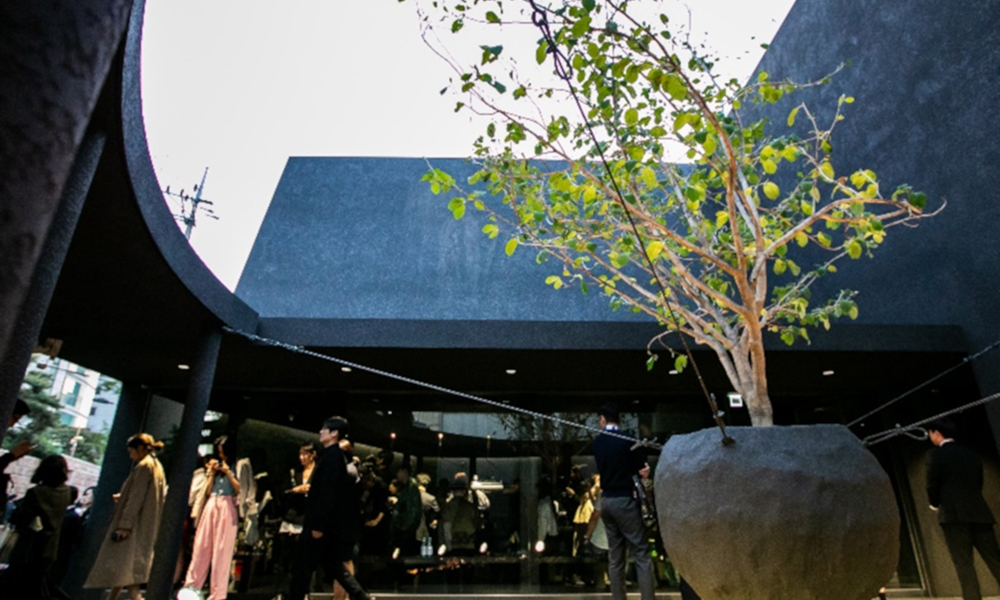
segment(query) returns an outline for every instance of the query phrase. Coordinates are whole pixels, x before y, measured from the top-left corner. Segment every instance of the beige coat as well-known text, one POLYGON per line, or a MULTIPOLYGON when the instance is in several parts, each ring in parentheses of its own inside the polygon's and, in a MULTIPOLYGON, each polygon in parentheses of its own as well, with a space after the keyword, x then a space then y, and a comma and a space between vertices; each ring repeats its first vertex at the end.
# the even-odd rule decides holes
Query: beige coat
POLYGON ((107 588, 147 583, 153 557, 153 551, 165 498, 166 480, 162 466, 154 456, 148 455, 137 463, 121 488, 114 515, 93 568, 85 584, 85 588, 107 588), (129 537, 122 541, 113 541, 112 534, 119 529, 131 530, 129 537))

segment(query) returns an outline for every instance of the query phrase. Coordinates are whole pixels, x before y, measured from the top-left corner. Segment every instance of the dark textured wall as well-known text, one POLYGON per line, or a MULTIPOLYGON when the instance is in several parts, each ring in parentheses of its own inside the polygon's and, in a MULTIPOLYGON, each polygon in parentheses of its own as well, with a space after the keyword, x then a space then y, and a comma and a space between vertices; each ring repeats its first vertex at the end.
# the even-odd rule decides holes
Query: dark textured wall
MULTIPOLYGON (((635 318, 632 314, 610 312, 606 299, 593 289, 586 297, 576 289, 554 290, 543 282, 548 275, 562 272, 554 262, 537 266, 533 250, 521 246, 512 257, 506 257, 502 235, 490 244, 480 230, 486 219, 470 206, 465 218, 456 222, 447 208, 449 195, 434 196, 420 177, 429 169, 424 159, 380 158, 293 158, 289 159, 238 286, 237 295, 265 317, 458 320, 607 321, 635 318)), ((475 170, 462 159, 435 159, 431 162, 463 181, 475 170)))
MULTIPOLYGON (((964 329, 973 352, 1000 338, 1000 321, 996 316, 1000 286, 1000 247, 995 234, 1000 218, 1000 203, 994 182, 1000 171, 1000 127, 996 114, 1000 93, 996 78, 1000 72, 1000 1, 987 0, 965 3, 960 7, 928 0, 904 3, 881 0, 798 0, 759 67, 776 79, 812 80, 833 71, 841 61, 850 63, 830 84, 790 97, 830 112, 841 93, 855 96, 856 102, 848 106, 834 136, 834 165, 844 175, 860 167, 873 168, 884 184, 908 183, 928 194, 931 208, 945 199, 949 202, 943 213, 914 230, 892 229, 874 259, 845 263, 837 277, 820 283, 816 288, 820 294, 844 287, 859 290, 860 322, 892 324, 958 324, 964 329)), ((1000 391, 1000 353, 995 352, 975 364, 983 393, 1000 391)), ((792 101, 768 109, 774 133, 785 133, 786 116, 792 101)), ((994 432, 1000 431, 1000 411, 990 408, 994 432)))
MULTIPOLYGON (((996 318, 1000 295, 1000 244, 995 233, 1000 219, 1000 204, 995 183, 1000 167, 1000 121, 996 117, 1000 99, 1000 1, 980 0, 957 4, 920 0, 901 2, 886 0, 798 0, 759 66, 775 79, 815 80, 834 70, 842 60, 852 63, 828 85, 791 98, 833 108, 840 93, 855 96, 856 102, 848 107, 834 137, 834 165, 842 175, 860 167, 872 168, 884 183, 894 185, 906 182, 928 194, 932 208, 944 198, 949 202, 943 213, 914 230, 892 230, 874 259, 844 263, 839 274, 816 289, 820 294, 843 287, 859 290, 860 322, 888 324, 953 324, 961 326, 973 352, 1000 338, 1000 319, 996 318)), ((915 492, 915 511, 925 543, 922 550, 931 590, 936 595, 958 595, 957 581, 934 518, 926 508, 923 494, 915 492)), ((995 351, 974 363, 982 395, 1000 392, 1000 352, 995 351)), ((783 135, 790 103, 771 108, 772 131, 783 135)), ((1000 440, 1000 406, 987 407, 995 438, 1000 440)), ((911 488, 923 490, 923 472, 910 468, 911 488)), ((981 571, 984 592, 995 593, 994 583, 981 571)))

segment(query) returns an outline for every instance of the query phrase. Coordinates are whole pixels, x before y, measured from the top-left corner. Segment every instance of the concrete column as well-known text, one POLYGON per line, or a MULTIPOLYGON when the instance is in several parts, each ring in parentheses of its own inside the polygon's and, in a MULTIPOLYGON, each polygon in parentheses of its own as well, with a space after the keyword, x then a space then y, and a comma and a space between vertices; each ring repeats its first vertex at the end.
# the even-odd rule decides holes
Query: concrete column
POLYGON ((197 463, 198 447, 213 384, 222 335, 218 327, 212 327, 203 334, 196 359, 192 365, 190 381, 176 447, 177 454, 168 477, 168 491, 158 533, 155 553, 146 596, 147 600, 170 600, 176 563, 179 555, 184 522, 189 512, 188 497, 192 475, 197 463))
POLYGON ((104 590, 80 590, 92 567, 104 538, 106 530, 114 514, 115 506, 112 496, 120 490, 132 467, 126 448, 127 438, 136 433, 141 432, 150 396, 149 391, 134 382, 124 382, 111 429, 109 433, 108 443, 99 478, 94 494, 94 502, 85 527, 81 544, 74 554, 63 587, 70 596, 79 600, 88 600, 100 598, 104 590))
POLYGON ((1 443, 33 350, 38 342, 41 328, 45 317, 86 198, 103 150, 106 138, 104 134, 90 130, 83 141, 46 238, 26 298, 15 322, 6 352, 0 359, 0 439, 1 443))
MULTIPOLYGON (((0 89, 5 90, 0 96, 0 357, 6 357, 14 328, 29 294, 40 255, 96 103, 126 27, 132 0, 77 0, 73 2, 0 2, 0 89)), ((5 401, 0 405, 0 417, 9 416, 11 408, 5 401)), ((0 418, 0 439, 6 430, 7 418, 0 418)))

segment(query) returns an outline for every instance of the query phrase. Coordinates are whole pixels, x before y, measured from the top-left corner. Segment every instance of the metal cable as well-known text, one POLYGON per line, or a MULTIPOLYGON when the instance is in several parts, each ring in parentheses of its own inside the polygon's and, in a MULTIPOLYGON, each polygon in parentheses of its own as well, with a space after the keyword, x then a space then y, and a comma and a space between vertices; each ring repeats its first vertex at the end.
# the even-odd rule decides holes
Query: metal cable
POLYGON ((647 263, 660 291, 662 298, 694 371, 707 401, 712 411, 713 418, 721 431, 723 445, 730 445, 736 442, 726 433, 722 417, 724 413, 720 411, 714 396, 709 391, 687 342, 685 335, 681 331, 678 318, 671 306, 666 289, 647 251, 631 212, 624 201, 624 197, 608 164, 602 148, 590 123, 574 85, 571 80, 572 70, 569 60, 558 47, 549 27, 546 11, 533 0, 527 0, 532 9, 532 22, 541 32, 548 46, 547 53, 552 55, 556 74, 567 86, 581 116, 603 166, 613 187, 618 201, 627 218, 643 257, 647 263))
POLYGON ((492 406, 499 409, 518 413, 537 419, 546 419, 565 426, 578 428, 597 434, 602 434, 632 442, 634 447, 646 447, 656 450, 662 450, 662 445, 650 440, 634 438, 614 431, 608 431, 522 408, 414 379, 309 350, 301 346, 294 345, 224 326, 224 332, 241 336, 251 341, 324 360, 399 381, 492 406))
POLYGON ((966 357, 962 361, 909 390, 878 407, 862 416, 847 424, 847 427, 852 427, 871 416, 904 398, 966 364, 999 347, 1000 347, 1000 340, 997 341, 973 355, 966 357))
POLYGON ((921 426, 931 422, 935 420, 943 418, 992 401, 1000 398, 1000 393, 996 393, 991 395, 950 410, 946 411, 904 427, 898 425, 895 427, 886 431, 866 437, 861 441, 867 446, 871 446, 903 434, 908 435, 917 439, 926 439, 928 433, 921 426), (914 436, 915 431, 922 432, 922 436, 914 436))

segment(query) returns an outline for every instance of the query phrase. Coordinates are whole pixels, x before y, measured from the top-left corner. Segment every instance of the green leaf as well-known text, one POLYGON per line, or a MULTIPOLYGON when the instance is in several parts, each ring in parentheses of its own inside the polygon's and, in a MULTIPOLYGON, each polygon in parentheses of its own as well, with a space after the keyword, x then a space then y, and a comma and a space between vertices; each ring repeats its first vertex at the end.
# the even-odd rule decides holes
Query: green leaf
POLYGON ((716 216, 716 228, 721 228, 728 223, 729 219, 729 213, 726 211, 717 211, 716 216))
POLYGON ((452 23, 451 28, 451 33, 456 33, 463 28, 465 22, 461 19, 457 19, 452 23))
POLYGON ((783 342, 790 346, 793 345, 795 338, 795 332, 790 329, 785 329, 781 332, 780 336, 783 342))
POLYGON ((664 243, 658 240, 654 241, 647 246, 647 256, 651 261, 655 261, 657 257, 661 255, 664 248, 664 243))
POLYGON ((516 238, 512 238, 505 244, 505 252, 507 256, 512 256, 518 246, 518 241, 516 238))
POLYGON ((852 239, 846 244, 845 248, 852 259, 856 259, 860 258, 863 252, 863 248, 857 239, 852 239))
POLYGON ((717 148, 717 143, 714 136, 708 135, 702 145, 704 150, 705 154, 710 156, 714 154, 717 148))
POLYGON ((825 177, 829 180, 833 180, 835 176, 834 169, 829 161, 823 161, 820 166, 820 170, 825 177))
POLYGON ((638 120, 638 111, 633 108, 629 108, 625 113, 625 120, 627 124, 631 126, 636 124, 638 120))
POLYGON ((595 7, 596 3, 595 0, 583 0, 582 5, 587 11, 593 11, 595 7))
POLYGON ((774 174, 777 170, 777 166, 775 162, 769 159, 765 159, 760 162, 765 173, 769 174, 774 174))
POLYGON ((535 56, 537 64, 542 64, 545 60, 548 53, 548 42, 543 38, 539 43, 536 49, 536 56, 535 56))
POLYGON ((795 240, 799 247, 805 247, 808 243, 808 236, 805 232, 799 231, 795 236, 795 240))
POLYGON ((683 100, 687 97, 688 93, 687 89, 683 81, 677 75, 669 74, 664 77, 666 91, 673 99, 678 101, 683 100))
POLYGON ((763 186, 763 192, 770 200, 774 200, 778 198, 780 194, 780 189, 778 185, 772 182, 768 181, 763 186))
POLYGON ((859 310, 857 306, 856 305, 852 305, 848 311, 848 315, 852 320, 856 320, 858 318, 859 314, 859 310))
POLYGON ((499 234, 499 229, 497 225, 493 224, 487 224, 483 226, 482 231, 485 235, 486 233, 490 239, 494 239, 499 234))
POLYGON ((682 372, 687 367, 688 363, 688 356, 681 354, 675 357, 674 364, 674 368, 678 373, 682 372))
POLYGON ((655 364, 658 359, 658 355, 654 354, 650 354, 649 358, 647 359, 646 364, 647 371, 651 371, 654 367, 655 364))
POLYGON ((781 275, 786 271, 787 265, 785 260, 778 259, 774 261, 773 270, 776 275, 781 275))
POLYGON ((641 170, 640 174, 643 181, 648 188, 653 189, 658 187, 659 183, 657 179, 656 172, 650 167, 646 166, 641 170))
POLYGON ((791 110, 788 116, 787 123, 788 127, 793 127, 797 113, 801 106, 797 106, 791 110))
POLYGON ((496 13, 492 11, 488 11, 486 14, 486 18, 487 22, 497 24, 501 23, 501 19, 499 17, 496 13))
POLYGON ((462 198, 454 198, 449 202, 448 207, 452 212, 455 220, 459 220, 464 216, 465 212, 465 200, 462 198))

